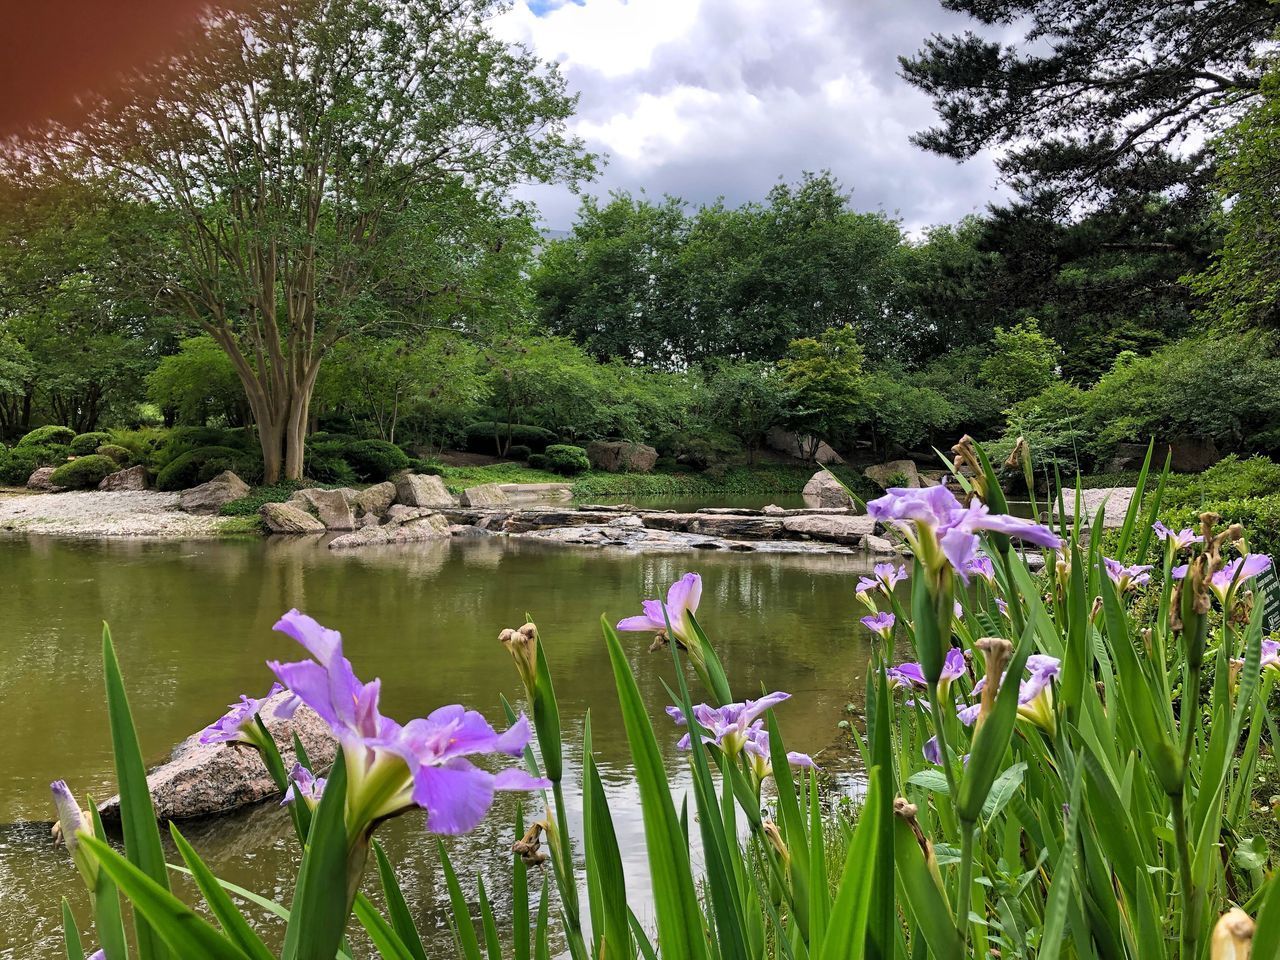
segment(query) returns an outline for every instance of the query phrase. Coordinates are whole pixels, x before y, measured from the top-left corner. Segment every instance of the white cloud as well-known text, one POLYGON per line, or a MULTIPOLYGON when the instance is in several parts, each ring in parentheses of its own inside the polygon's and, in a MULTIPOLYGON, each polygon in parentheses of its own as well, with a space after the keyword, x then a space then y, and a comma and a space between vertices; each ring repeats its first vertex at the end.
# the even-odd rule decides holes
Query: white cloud
MULTIPOLYGON (((537 11, 521 1, 497 22, 502 36, 525 43, 546 59, 558 61, 581 102, 573 127, 591 149, 609 155, 610 162, 589 192, 604 193, 611 189, 675 194, 698 204, 723 195, 731 204, 760 198, 778 178, 795 179, 804 170, 831 169, 853 193, 855 206, 900 214, 909 229, 954 220, 998 198, 990 159, 979 158, 964 165, 925 153, 908 141, 911 133, 936 121, 927 98, 897 77, 897 54, 912 53, 929 33, 953 29, 959 20, 929 0, 584 0, 556 5, 537 0, 537 11)), ((547 224, 561 229, 571 224, 577 201, 564 189, 540 188, 528 194, 540 204, 547 224)))

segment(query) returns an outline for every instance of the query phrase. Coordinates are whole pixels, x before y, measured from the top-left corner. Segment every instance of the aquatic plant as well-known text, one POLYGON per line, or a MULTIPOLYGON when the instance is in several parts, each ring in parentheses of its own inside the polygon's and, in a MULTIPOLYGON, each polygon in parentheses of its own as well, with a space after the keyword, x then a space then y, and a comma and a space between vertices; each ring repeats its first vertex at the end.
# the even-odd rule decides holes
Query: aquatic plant
MULTIPOLYGON (((964 493, 892 490, 872 505, 873 515, 899 528, 913 546, 911 569, 888 566, 857 585, 873 640, 864 732, 854 734, 866 773, 856 820, 834 819, 813 758, 786 749, 774 715, 788 694, 737 691, 698 618, 701 579, 689 573, 639 615, 602 628, 638 787, 652 897, 642 914, 627 887, 618 831, 594 761, 589 717, 582 733, 581 829, 570 831, 563 777, 563 734, 546 645, 533 623, 502 631, 533 723, 507 703, 504 733, 462 706, 447 706, 402 726, 379 714, 380 686, 358 680, 336 632, 293 610, 276 625, 308 650, 308 660, 270 665, 280 682, 328 722, 342 748, 330 771, 314 771, 299 742, 288 773, 260 715, 269 700, 242 699, 207 735, 256 745, 281 790, 304 852, 289 907, 221 883, 174 827, 173 839, 212 919, 173 896, 124 688, 108 634, 104 642, 108 708, 121 792, 125 853, 110 847, 91 803, 87 815, 63 783, 53 785, 61 832, 88 887, 105 960, 128 957, 118 892, 130 901, 138 957, 275 958, 229 892, 284 919, 283 960, 331 960, 355 955, 345 936, 353 916, 379 957, 426 960, 423 939, 374 832, 387 817, 425 808, 427 829, 448 834, 473 828, 489 809, 494 789, 532 790, 541 815, 515 818, 511 868, 511 954, 518 960, 549 957, 553 926, 573 960, 627 958, 696 960, 1016 957, 1192 960, 1280 956, 1280 885, 1252 795, 1265 740, 1280 740, 1266 705, 1280 671, 1280 642, 1263 637, 1263 603, 1253 580, 1271 561, 1249 550, 1244 530, 1206 514, 1199 534, 1155 526, 1163 480, 1140 517, 1147 466, 1120 530, 1097 537, 1080 509, 1053 529, 1011 516, 980 447, 963 450, 982 475, 956 472, 964 493), (669 708, 692 774, 687 797, 675 793, 619 627, 658 634, 677 668, 669 708), (371 850, 382 886, 383 908, 357 892, 371 850), (471 762, 476 754, 523 759, 494 773, 471 762), (914 662, 890 663, 894 631, 914 649, 914 662), (1042 573, 1014 550, 1011 536, 1040 549, 1042 573), (546 866, 541 894, 530 899, 534 872, 546 866), (703 689, 695 704, 685 666, 703 689), (689 854, 696 829, 702 858, 689 854)), ((458 955, 468 960, 502 956, 500 924, 482 877, 475 918, 445 847, 440 847, 458 955)), ((69 956, 83 956, 70 907, 63 905, 69 956)))

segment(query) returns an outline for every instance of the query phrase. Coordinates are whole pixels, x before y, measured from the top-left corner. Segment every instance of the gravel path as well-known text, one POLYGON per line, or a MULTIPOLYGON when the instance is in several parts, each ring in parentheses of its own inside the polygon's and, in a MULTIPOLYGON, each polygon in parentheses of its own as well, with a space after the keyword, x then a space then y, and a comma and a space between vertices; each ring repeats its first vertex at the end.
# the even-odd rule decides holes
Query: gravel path
MULTIPOLYGON (((1085 490, 1081 492, 1081 503, 1086 520, 1092 522, 1104 500, 1106 505, 1103 523, 1104 528, 1118 528, 1122 525, 1136 489, 1132 487, 1112 487, 1085 490)), ((1073 489, 1063 490, 1064 512, 1067 517, 1074 517, 1075 498, 1073 489)), ((1053 511, 1056 513, 1056 502, 1053 511)))
POLYGON ((218 536, 227 518, 187 514, 177 510, 178 494, 154 492, 103 492, 94 491, 50 494, 25 494, 0 496, 0 531, 62 536, 99 537, 147 537, 169 539, 213 538, 218 536))

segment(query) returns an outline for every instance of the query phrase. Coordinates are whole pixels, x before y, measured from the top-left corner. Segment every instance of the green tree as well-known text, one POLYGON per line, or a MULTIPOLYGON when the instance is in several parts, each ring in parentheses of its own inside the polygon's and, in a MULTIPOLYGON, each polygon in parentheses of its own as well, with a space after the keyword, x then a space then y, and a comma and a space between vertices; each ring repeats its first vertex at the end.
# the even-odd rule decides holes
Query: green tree
POLYGON ((147 377, 147 394, 149 399, 161 409, 168 426, 175 422, 205 426, 212 417, 221 418, 229 427, 245 427, 249 421, 249 412, 243 388, 228 356, 209 336, 188 338, 180 344, 179 352, 162 358, 157 366, 147 377))
POLYGON ((1263 83, 1262 97, 1237 124, 1224 133, 1215 144, 1215 153, 1220 159, 1217 184, 1225 209, 1226 231, 1222 247, 1210 269, 1194 280, 1194 287, 1210 299, 1210 313, 1230 326, 1253 324, 1275 327, 1280 319, 1280 194, 1275 187, 1280 181, 1280 68, 1274 66, 1263 83))
POLYGON ((1011 405, 1041 392, 1055 379, 1062 354, 1061 349, 1055 341, 1041 332, 1037 320, 1031 318, 1009 329, 997 328, 994 334, 991 352, 981 367, 981 378, 1002 405, 1011 405))
POLYGON ((1197 3, 1160 0, 943 0, 943 5, 1003 34, 1013 28, 1024 35, 1020 45, 974 33, 931 37, 914 57, 901 58, 904 77, 931 97, 942 123, 916 136, 916 143, 947 156, 966 160, 984 150, 999 150, 998 164, 1005 178, 1027 198, 1048 192, 1072 199, 1104 199, 1154 174, 1185 183, 1203 178, 1207 156, 1197 147, 1207 133, 1219 130, 1259 95, 1262 68, 1258 58, 1280 28, 1280 6, 1267 0, 1197 3), (1184 161, 1171 158, 1184 150, 1190 154, 1184 161))
POLYGON ((48 130, 20 145, 17 162, 35 152, 38 163, 65 166, 70 156, 90 174, 109 176, 133 196, 158 203, 173 219, 176 240, 162 288, 165 301, 177 304, 227 352, 244 386, 263 449, 265 480, 301 477, 311 399, 323 358, 342 337, 392 321, 426 322, 436 297, 455 302, 471 293, 463 282, 473 258, 508 242, 491 211, 509 205, 512 186, 529 181, 573 180, 591 171, 591 161, 564 129, 575 104, 556 68, 497 38, 488 25, 497 0, 429 0, 406 5, 392 0, 275 0, 221 11, 208 19, 205 42, 144 72, 121 96, 91 105, 81 127, 48 130))
POLYGON ((791 410, 787 418, 788 427, 807 440, 806 457, 813 458, 821 441, 838 443, 849 438, 862 418, 863 405, 868 396, 863 377, 864 352, 852 327, 838 327, 823 332, 818 337, 793 340, 778 366, 781 378, 790 398, 791 410))
POLYGON ((708 379, 706 408, 710 423, 738 438, 746 449, 749 463, 754 463, 756 453, 765 440, 769 430, 783 422, 789 411, 787 392, 777 368, 772 364, 760 361, 722 361, 716 365, 708 379))
POLYGON ((485 349, 486 375, 492 405, 499 415, 495 420, 499 432, 494 441, 500 455, 505 455, 512 442, 510 426, 515 423, 531 424, 553 430, 565 440, 575 440, 591 434, 605 416, 599 401, 602 387, 598 365, 578 346, 565 338, 534 335, 504 337, 485 349))

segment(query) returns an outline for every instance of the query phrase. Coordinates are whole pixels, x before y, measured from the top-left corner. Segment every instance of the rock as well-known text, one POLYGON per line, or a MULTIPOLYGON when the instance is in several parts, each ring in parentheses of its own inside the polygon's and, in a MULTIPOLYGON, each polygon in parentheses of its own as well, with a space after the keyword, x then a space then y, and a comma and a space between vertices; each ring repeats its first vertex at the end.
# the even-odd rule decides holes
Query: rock
POLYGON ((389 507, 386 513, 386 520, 393 523, 401 523, 427 516, 434 512, 431 508, 406 506, 398 503, 389 507))
POLYGON ((782 522, 777 519, 760 516, 744 515, 712 515, 698 514, 688 525, 687 531, 721 539, 744 540, 767 540, 780 538, 783 530, 782 522))
POLYGON ((596 441, 586 445, 587 456, 593 468, 613 473, 627 472, 638 473, 649 473, 654 469, 658 456, 656 449, 649 445, 622 441, 596 441))
POLYGON ((325 532, 325 524, 293 503, 265 503, 260 509, 260 513, 267 527, 272 533, 283 534, 312 534, 325 532))
POLYGON ((914 461, 904 459, 891 461, 866 467, 863 471, 864 476, 881 487, 886 489, 892 487, 904 487, 917 488, 921 486, 921 481, 917 467, 914 461))
POLYGON ((457 505, 453 495, 449 493, 442 479, 438 476, 412 473, 408 471, 402 471, 391 477, 396 489, 396 502, 403 505, 414 507, 442 508, 457 505))
POLYGON ((50 479, 56 468, 51 466, 37 468, 26 481, 26 488, 50 492, 56 492, 65 488, 55 487, 50 479))
POLYGON ((863 547, 870 553, 886 555, 899 553, 893 542, 883 537, 871 534, 863 538, 863 547))
MULTIPOLYGON (((1199 473, 1218 462, 1222 457, 1212 440, 1184 436, 1175 438, 1168 444, 1171 455, 1171 469, 1176 472, 1199 473)), ((1153 466, 1157 469, 1162 464, 1153 456, 1153 466)))
POLYGON ((379 525, 379 520, 378 516, 372 513, 364 513, 356 521, 356 529, 362 529, 368 527, 375 527, 379 525))
POLYGON ((98 489, 104 491, 141 491, 147 489, 147 471, 145 465, 137 465, 108 475, 99 484, 98 489))
POLYGON ((865 516, 831 515, 812 515, 785 518, 782 522, 783 530, 804 538, 850 545, 859 545, 874 531, 875 522, 871 517, 865 516))
POLYGON ((764 515, 764 511, 759 509, 747 508, 706 507, 698 508, 695 512, 700 514, 715 515, 758 516, 764 515))
POLYGON ((398 493, 396 485, 388 480, 369 487, 356 493, 352 505, 357 515, 362 517, 369 515, 376 517, 381 517, 385 516, 389 508, 395 503, 398 493))
MULTIPOLYGON (((1090 488, 1080 492, 1080 500, 1084 518, 1089 522, 1093 521, 1099 509, 1105 503, 1103 518, 1103 529, 1114 529, 1122 526, 1136 488, 1132 487, 1090 488)), ((1064 514, 1068 517, 1074 517, 1075 496, 1063 497, 1064 514)), ((1057 503, 1050 503, 1051 513, 1056 517, 1057 503)))
MULTIPOLYGON (((297 495, 309 503, 314 509, 316 515, 326 530, 334 531, 349 531, 355 529, 355 521, 348 494, 343 490, 331 490, 312 488, 299 491, 297 495)), ((351 497, 356 494, 352 490, 351 497)))
POLYGON ((768 516, 782 516, 786 515, 787 511, 775 504, 768 504, 761 510, 762 514, 768 516))
POLYGON ((511 501, 541 503, 568 502, 572 501, 572 488, 569 483, 552 483, 500 484, 501 489, 511 501))
POLYGON ((487 538, 495 535, 490 531, 473 525, 451 524, 448 529, 451 536, 461 538, 487 538))
POLYGON ((773 449, 793 457, 811 462, 815 461, 821 464, 841 464, 845 461, 836 451, 825 442, 819 440, 815 449, 811 437, 803 437, 775 426, 769 430, 766 436, 766 443, 773 449), (814 450, 811 456, 809 450, 814 450))
POLYGON ((1105 473, 1120 473, 1139 470, 1143 464, 1148 448, 1146 444, 1128 443, 1119 443, 1116 447, 1112 458, 1105 469, 1105 473))
POLYGON ((181 492, 179 502, 179 508, 187 513, 206 514, 217 514, 223 505, 246 496, 250 493, 250 487, 244 481, 231 471, 224 471, 205 483, 181 492))
POLYGON ((610 527, 618 527, 641 528, 645 525, 639 516, 631 515, 621 515, 605 524, 610 527))
POLYGON ((828 507, 851 508, 855 506, 853 499, 836 479, 825 471, 819 471, 807 482, 802 492, 806 504, 815 507, 828 507))
POLYGON ((448 538, 451 534, 450 525, 445 517, 437 512, 403 522, 392 521, 380 526, 370 526, 334 538, 329 544, 329 549, 346 549, 416 542, 448 538))
MULTIPOLYGON (((245 744, 200 744, 196 733, 175 747, 169 760, 151 770, 147 778, 158 818, 162 820, 184 820, 229 812, 277 795, 277 790, 258 752, 245 744)), ((293 735, 297 733, 315 769, 326 769, 335 759, 336 745, 329 728, 309 707, 300 706, 290 719, 279 718, 274 712, 291 696, 286 692, 271 698, 264 705, 260 716, 279 748, 287 769, 294 763, 293 735)), ((117 821, 119 817, 119 797, 113 797, 99 807, 104 819, 117 821)))
POLYGON ((463 507, 484 507, 505 505, 510 502, 507 495, 498 483, 490 483, 464 489, 459 501, 463 507))

